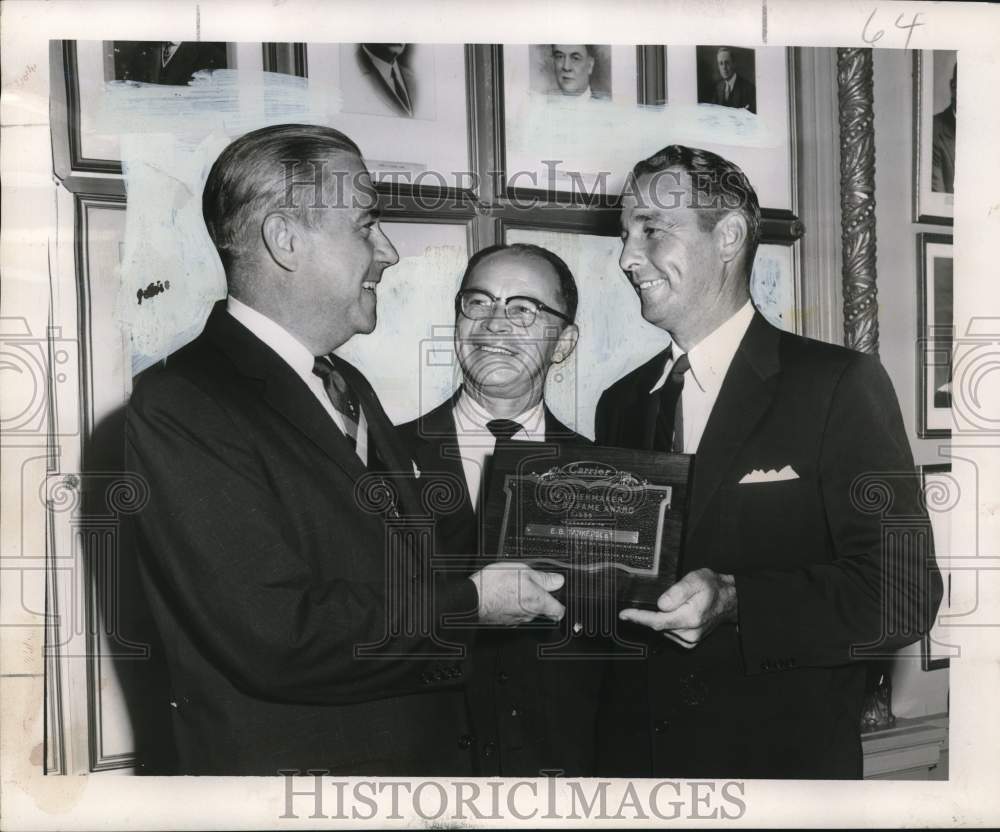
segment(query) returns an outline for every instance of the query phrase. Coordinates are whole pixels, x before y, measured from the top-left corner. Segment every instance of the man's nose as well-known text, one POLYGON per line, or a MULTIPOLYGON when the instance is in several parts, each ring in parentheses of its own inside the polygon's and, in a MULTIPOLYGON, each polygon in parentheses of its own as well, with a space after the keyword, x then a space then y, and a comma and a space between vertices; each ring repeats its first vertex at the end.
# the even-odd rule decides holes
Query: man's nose
POLYGON ((619 260, 620 267, 624 272, 629 273, 638 268, 643 259, 642 254, 637 244, 628 239, 624 241, 622 251, 619 260))
POLYGON ((394 246, 380 226, 378 232, 380 238, 376 252, 376 258, 379 263, 383 264, 386 269, 398 263, 399 259, 398 253, 394 246))
POLYGON ((487 330, 493 332, 506 332, 511 330, 511 324, 506 315, 505 307, 502 301, 498 301, 494 303, 492 313, 484 321, 484 325, 487 330))

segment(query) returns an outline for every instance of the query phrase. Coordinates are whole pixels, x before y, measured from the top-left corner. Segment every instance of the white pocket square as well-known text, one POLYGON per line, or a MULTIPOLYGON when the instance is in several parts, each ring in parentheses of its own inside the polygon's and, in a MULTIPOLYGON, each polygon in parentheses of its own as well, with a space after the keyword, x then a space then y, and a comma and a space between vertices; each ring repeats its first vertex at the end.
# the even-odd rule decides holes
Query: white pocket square
POLYGON ((746 474, 739 480, 739 484, 746 484, 784 481, 798 479, 799 475, 790 465, 786 465, 778 471, 773 469, 766 471, 756 469, 746 474))

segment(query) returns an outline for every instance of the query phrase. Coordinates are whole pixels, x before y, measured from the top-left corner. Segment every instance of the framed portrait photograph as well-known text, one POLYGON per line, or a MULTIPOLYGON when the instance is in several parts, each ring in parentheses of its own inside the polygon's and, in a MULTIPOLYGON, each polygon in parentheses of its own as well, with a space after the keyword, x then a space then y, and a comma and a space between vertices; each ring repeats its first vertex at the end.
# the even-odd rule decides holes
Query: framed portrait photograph
POLYGON ((180 41, 105 41, 105 81, 129 81, 176 86, 187 86, 195 72, 206 70, 225 69, 235 64, 235 47, 222 42, 180 41))
POLYGON ((303 58, 311 107, 358 142, 375 182, 392 182, 402 186, 461 191, 470 188, 462 173, 470 170, 471 144, 469 126, 471 101, 467 81, 467 47, 460 44, 408 43, 306 43, 303 58))
POLYGON ((612 57, 610 45, 584 44, 539 44, 531 46, 530 84, 532 91, 550 95, 574 97, 583 100, 590 98, 609 99, 613 97, 611 78, 612 57))
POLYGON ((397 43, 364 43, 343 46, 340 51, 343 110, 349 112, 428 120, 436 119, 434 57, 433 49, 419 44, 397 43))
POLYGON ((164 132, 162 102, 169 102, 166 110, 198 106, 199 90, 192 85, 196 72, 238 69, 259 72, 264 68, 261 43, 66 40, 51 42, 63 70, 65 85, 53 85, 53 105, 61 113, 64 109, 65 132, 54 138, 67 144, 65 152, 57 153, 57 157, 65 157, 67 170, 61 173, 121 173, 121 138, 124 133, 164 132))
POLYGON ((752 113, 757 113, 756 77, 756 65, 755 50, 724 45, 696 46, 698 97, 698 102, 738 109, 745 109, 752 113))
MULTIPOLYGON (((952 475, 951 463, 920 465, 921 484, 934 538, 935 549, 939 564, 947 561, 947 556, 951 551, 950 541, 951 513, 957 502, 958 484, 952 475)), ((942 565, 943 595, 937 618, 932 628, 921 640, 921 666, 925 672, 949 667, 951 656, 956 654, 957 648, 948 643, 947 628, 942 625, 942 619, 952 613, 952 595, 953 573, 942 565)))
POLYGON ((914 100, 914 219, 918 222, 952 224, 954 215, 954 184, 956 144, 957 80, 957 50, 928 50, 914 52, 914 79, 915 85, 914 100))
POLYGON ((552 56, 568 45, 505 45, 498 53, 497 75, 504 80, 501 92, 503 132, 499 149, 507 193, 542 193, 549 201, 593 205, 600 197, 612 201, 619 195, 633 164, 673 142, 709 149, 737 162, 755 185, 762 207, 791 212, 794 192, 790 160, 792 135, 788 53, 785 47, 731 50, 733 67, 731 104, 711 107, 702 105, 701 82, 718 74, 718 47, 672 46, 583 45, 574 51, 590 74, 589 86, 566 71, 563 83, 591 91, 586 95, 560 93, 552 56), (703 68, 699 62, 701 54, 711 59, 703 68))
POLYGON ((920 234, 916 236, 919 275, 918 286, 918 392, 917 413, 918 435, 922 438, 949 437, 951 432, 953 322, 953 244, 950 235, 920 234))

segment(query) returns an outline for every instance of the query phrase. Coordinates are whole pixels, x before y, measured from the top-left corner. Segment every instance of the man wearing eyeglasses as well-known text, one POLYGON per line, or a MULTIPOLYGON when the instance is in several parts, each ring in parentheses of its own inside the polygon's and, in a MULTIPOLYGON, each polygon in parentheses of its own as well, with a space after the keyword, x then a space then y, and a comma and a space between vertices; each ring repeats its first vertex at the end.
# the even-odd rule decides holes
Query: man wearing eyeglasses
MULTIPOLYGON (((564 261, 551 251, 535 245, 515 244, 488 247, 470 258, 456 297, 455 350, 463 379, 454 394, 441 405, 402 427, 423 472, 449 473, 465 486, 460 509, 439 519, 439 552, 471 556, 469 571, 490 560, 481 533, 486 472, 498 441, 588 442, 557 419, 543 402, 548 369, 569 359, 577 343, 578 330, 574 322, 578 299, 575 281, 564 261)), ((538 776, 549 770, 582 777, 593 773, 597 694, 601 663, 595 659, 566 661, 539 656, 539 646, 567 639, 574 625, 565 618, 564 623, 479 632, 473 650, 469 691, 481 776, 538 776)))

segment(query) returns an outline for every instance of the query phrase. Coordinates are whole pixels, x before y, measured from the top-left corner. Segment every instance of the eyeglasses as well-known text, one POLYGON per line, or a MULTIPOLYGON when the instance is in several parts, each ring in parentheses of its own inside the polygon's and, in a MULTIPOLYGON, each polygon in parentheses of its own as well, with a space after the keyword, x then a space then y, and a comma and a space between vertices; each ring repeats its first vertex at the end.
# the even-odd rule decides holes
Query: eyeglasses
MULTIPOLYGON (((544 311, 572 324, 571 318, 533 298, 524 296, 512 296, 503 301, 505 317, 513 324, 526 328, 531 326, 535 321, 539 311, 544 311)), ((483 290, 469 289, 458 293, 459 310, 469 320, 483 320, 493 316, 496 305, 500 299, 483 290)))

